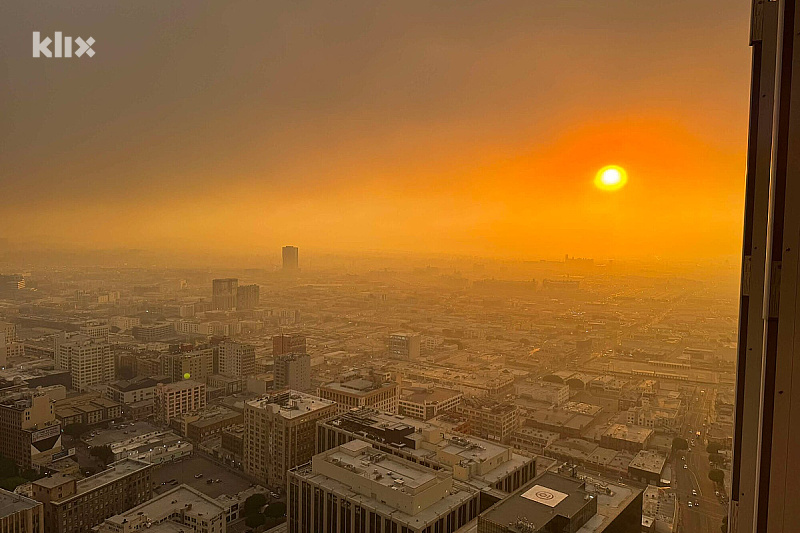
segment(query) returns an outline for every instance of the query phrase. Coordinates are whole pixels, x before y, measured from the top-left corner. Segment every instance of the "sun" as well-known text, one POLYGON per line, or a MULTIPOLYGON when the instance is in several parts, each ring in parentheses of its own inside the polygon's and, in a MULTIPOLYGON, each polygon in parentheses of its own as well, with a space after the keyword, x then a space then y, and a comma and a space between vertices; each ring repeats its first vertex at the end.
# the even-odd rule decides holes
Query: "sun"
POLYGON ((594 182, 596 187, 599 189, 607 191, 615 191, 624 187, 627 182, 627 173, 624 168, 616 165, 611 165, 601 168, 596 174, 594 182))

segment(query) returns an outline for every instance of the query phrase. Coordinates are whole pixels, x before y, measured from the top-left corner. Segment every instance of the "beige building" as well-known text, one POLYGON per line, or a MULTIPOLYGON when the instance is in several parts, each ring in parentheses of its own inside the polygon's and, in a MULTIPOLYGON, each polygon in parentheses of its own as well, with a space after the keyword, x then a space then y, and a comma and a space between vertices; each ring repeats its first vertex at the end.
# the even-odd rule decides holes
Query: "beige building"
POLYGON ((491 440, 504 443, 510 442, 512 433, 518 429, 520 425, 519 412, 517 406, 510 403, 487 399, 468 398, 456 407, 455 411, 467 419, 470 434, 491 440))
POLYGON ((339 414, 355 408, 362 408, 366 407, 386 412, 397 413, 398 407, 398 384, 391 381, 385 381, 378 376, 373 376, 368 379, 361 377, 342 382, 333 382, 319 388, 319 395, 323 398, 336 402, 339 414))
POLYGON ((62 451, 61 432, 61 425, 55 417, 53 403, 47 394, 35 391, 11 394, 0 401, 0 435, 0 454, 11 459, 22 469, 37 468, 50 462, 56 454, 62 451))
POLYGON ((150 530, 161 531, 158 525, 174 526, 174 528, 163 527, 163 531, 177 531, 203 533, 226 533, 227 508, 218 501, 186 485, 180 485, 148 501, 121 513, 105 519, 97 529, 98 533, 127 533, 150 530))
POLYGON ((206 384, 192 380, 185 380, 174 383, 166 384, 159 383, 156 387, 154 411, 157 419, 163 423, 169 423, 171 419, 181 414, 198 412, 206 407, 206 384))
POLYGON ((255 374, 255 347, 251 345, 232 341, 226 341, 219 344, 219 373, 228 376, 241 378, 255 374))
POLYGON ((105 340, 101 338, 94 338, 81 334, 75 334, 68 336, 57 337, 55 349, 55 362, 56 368, 68 370, 72 377, 72 388, 82 392, 94 385, 109 383, 115 379, 115 361, 111 345, 105 340))
POLYGON ((12 492, 0 489, 0 533, 44 533, 44 516, 42 503, 12 492))
POLYGON ((399 414, 423 420, 428 420, 442 413, 453 409, 462 402, 463 394, 459 391, 432 386, 425 387, 414 387, 404 388, 400 393, 398 401, 398 410, 399 414))
POLYGON ((315 452, 316 422, 336 414, 336 406, 333 402, 316 396, 295 391, 286 391, 246 402, 244 413, 245 436, 244 441, 244 466, 247 473, 265 482, 269 486, 275 488, 285 488, 286 474, 289 469, 309 461, 315 452))
POLYGON ((86 533, 109 517, 119 514, 150 499, 152 495, 152 464, 132 459, 125 459, 111 465, 107 470, 84 479, 79 479, 71 475, 58 473, 32 482, 32 497, 44 504, 45 533, 86 533))
POLYGON ((401 532, 412 533, 456 531, 477 517, 479 510, 479 491, 473 488, 455 481, 451 472, 429 468, 379 451, 363 441, 355 440, 314 456, 312 462, 294 469, 289 473, 288 528, 289 533, 315 533, 321 531, 388 533, 401 532))
POLYGON ((184 353, 166 355, 162 357, 162 368, 161 373, 169 377, 174 383, 186 379, 192 379, 203 382, 214 373, 214 350, 211 348, 206 348, 184 353))

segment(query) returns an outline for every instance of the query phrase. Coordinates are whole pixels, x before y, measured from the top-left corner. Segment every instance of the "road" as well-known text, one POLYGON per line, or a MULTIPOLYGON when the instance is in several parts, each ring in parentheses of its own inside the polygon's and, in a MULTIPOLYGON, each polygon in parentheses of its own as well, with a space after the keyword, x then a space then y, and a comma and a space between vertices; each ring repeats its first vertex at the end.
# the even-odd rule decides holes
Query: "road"
POLYGON ((710 468, 704 442, 704 424, 708 418, 711 394, 708 388, 705 394, 699 394, 690 404, 683 430, 682 436, 688 440, 694 439, 694 445, 690 444, 690 451, 679 452, 673 461, 674 475, 673 484, 679 503, 679 533, 719 533, 721 521, 727 510, 715 493, 717 486, 707 477, 710 468), (701 430, 701 438, 689 434, 690 428, 693 432, 701 430), (692 490, 696 490, 697 496, 692 494, 692 490), (693 507, 687 507, 691 500, 693 507))

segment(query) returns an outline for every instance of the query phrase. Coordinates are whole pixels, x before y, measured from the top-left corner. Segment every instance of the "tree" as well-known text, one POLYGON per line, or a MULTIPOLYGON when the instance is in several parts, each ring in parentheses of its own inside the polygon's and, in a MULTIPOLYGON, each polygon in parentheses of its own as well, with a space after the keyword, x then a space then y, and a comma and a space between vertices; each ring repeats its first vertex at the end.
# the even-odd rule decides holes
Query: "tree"
POLYGON ((275 502, 267 507, 264 514, 269 517, 275 517, 275 518, 284 516, 286 513, 286 505, 281 502, 275 502))
POLYGON ((717 453, 711 453, 709 456, 709 462, 712 464, 723 464, 724 460, 724 458, 721 454, 717 453))
POLYGON ((720 443, 716 442, 711 442, 706 446, 706 451, 710 454, 718 453, 723 447, 720 443))
POLYGON ((708 474, 708 478, 712 481, 719 484, 723 483, 724 479, 724 474, 722 470, 716 469, 711 469, 708 474))
POLYGON ((104 445, 102 446, 95 446, 90 449, 90 455, 96 457, 106 465, 114 461, 114 454, 109 445, 104 445))
POLYGON ((259 513, 255 513, 246 517, 245 522, 246 526, 254 528, 262 525, 266 522, 266 518, 264 515, 259 513))
POLYGON ((245 500, 244 505, 244 511, 245 516, 249 516, 253 514, 258 513, 265 504, 266 504, 267 500, 265 494, 257 493, 250 496, 245 500))
POLYGON ((674 450, 688 450, 688 444, 687 440, 680 437, 675 437, 672 442, 672 446, 674 450))
POLYGON ((8 491, 14 491, 15 488, 22 484, 26 483, 27 481, 26 479, 18 476, 11 477, 0 479, 0 487, 8 491))
POLYGON ((4 456, 0 456, 0 478, 7 478, 16 477, 18 474, 18 467, 14 461, 4 456))
POLYGON ((66 425, 63 431, 64 433, 73 437, 78 438, 88 430, 88 428, 85 424, 81 423, 75 423, 66 425))

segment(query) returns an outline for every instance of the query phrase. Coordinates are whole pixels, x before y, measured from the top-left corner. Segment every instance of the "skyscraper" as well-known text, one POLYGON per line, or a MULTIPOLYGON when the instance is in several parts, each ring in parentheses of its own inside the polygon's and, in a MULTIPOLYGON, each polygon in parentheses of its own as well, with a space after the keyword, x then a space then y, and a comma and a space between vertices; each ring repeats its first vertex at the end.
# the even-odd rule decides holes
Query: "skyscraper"
POLYGON ((257 284, 238 286, 236 298, 236 308, 239 310, 245 310, 254 309, 259 306, 260 292, 260 287, 257 284))
POLYGON ((212 280, 212 308, 215 310, 231 310, 236 308, 237 299, 238 279, 234 278, 222 278, 212 280))
POLYGON ((282 267, 284 271, 295 271, 299 270, 299 265, 298 248, 294 246, 284 246, 282 250, 282 267))
POLYGON ((309 390, 311 386, 310 355, 303 353, 288 353, 279 355, 274 358, 274 383, 275 389, 283 389, 285 388, 303 391, 309 390))

